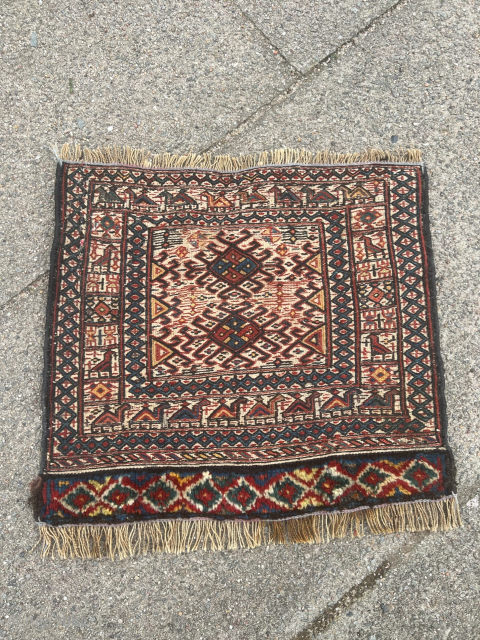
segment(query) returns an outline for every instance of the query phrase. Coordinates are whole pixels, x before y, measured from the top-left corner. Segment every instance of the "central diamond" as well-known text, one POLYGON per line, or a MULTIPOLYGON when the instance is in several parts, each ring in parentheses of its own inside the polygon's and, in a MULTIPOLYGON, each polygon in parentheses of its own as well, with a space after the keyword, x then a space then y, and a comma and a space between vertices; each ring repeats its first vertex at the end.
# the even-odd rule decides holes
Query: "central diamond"
MULTIPOLYGON (((325 237, 322 225, 302 224, 295 227, 285 224, 254 224, 230 225, 226 223, 220 227, 204 225, 200 230, 196 225, 161 227, 152 231, 152 249, 149 259, 149 278, 146 307, 149 319, 147 356, 146 360, 148 375, 169 385, 174 376, 196 377, 206 375, 228 375, 236 368, 271 371, 272 367, 308 366, 325 368, 331 360, 330 337, 330 309, 326 266, 324 253, 325 237), (167 227, 169 236, 165 247, 165 235, 167 227), (298 238, 293 243, 292 230, 298 238)), ((128 346, 129 353, 136 354, 142 351, 141 327, 135 324, 128 346)), ((144 305, 141 290, 134 289, 130 310, 144 305)), ((140 362, 136 360, 129 375, 141 377, 140 362)), ((105 296, 105 303, 111 306, 115 297, 105 296)), ((94 382, 108 382, 104 375, 94 382)), ((377 356, 378 362, 368 364, 377 368, 381 363, 377 356)), ((108 322, 94 314, 103 325, 108 322)))
POLYGON ((209 334, 209 338, 221 346, 226 347, 232 351, 238 353, 251 344, 262 334, 261 329, 253 322, 237 314, 232 314, 224 320, 219 323, 209 334))
POLYGON ((249 256, 236 248, 231 247, 218 257, 210 266, 210 270, 218 277, 230 284, 240 284, 255 273, 260 268, 258 263, 249 256))

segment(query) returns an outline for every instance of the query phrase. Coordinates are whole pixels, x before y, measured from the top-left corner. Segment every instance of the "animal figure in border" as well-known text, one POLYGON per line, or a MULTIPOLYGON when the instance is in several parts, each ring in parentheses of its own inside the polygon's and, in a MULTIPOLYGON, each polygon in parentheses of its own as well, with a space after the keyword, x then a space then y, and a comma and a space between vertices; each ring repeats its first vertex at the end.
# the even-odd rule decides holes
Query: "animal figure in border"
POLYGON ((283 411, 283 418, 292 422, 306 420, 319 417, 320 413, 320 394, 315 391, 304 401, 301 398, 300 393, 296 393, 294 401, 283 411))
POLYGON ((369 336, 371 345, 371 352, 372 356, 381 356, 383 361, 387 356, 392 355, 392 351, 387 347, 379 341, 379 336, 372 332, 369 336))
POLYGON ((104 432, 106 433, 116 431, 121 431, 125 429, 125 414, 128 409, 130 409, 130 404, 125 403, 116 408, 116 410, 110 409, 110 405, 106 405, 105 410, 92 422, 92 428, 94 432, 104 432))
POLYGON ((248 402, 244 397, 240 397, 229 405, 227 405, 223 397, 220 401, 220 405, 208 416, 208 426, 223 426, 223 424, 230 425, 245 424, 245 415, 244 408, 248 402))
POLYGON ((223 210, 234 207, 234 203, 226 198, 226 192, 222 191, 216 196, 215 196, 206 190, 200 194, 207 199, 208 207, 210 209, 214 209, 223 210))
POLYGON ((200 401, 191 407, 189 407, 187 402, 185 401, 180 409, 176 411, 173 415, 169 417, 169 426, 174 427, 173 423, 177 423, 180 425, 185 424, 190 428, 197 426, 207 426, 207 416, 206 407, 212 403, 206 398, 202 398, 200 401))
POLYGON ((164 199, 165 205, 165 210, 169 208, 186 210, 184 209, 198 209, 198 202, 188 194, 187 195, 186 189, 181 189, 178 193, 173 194, 167 190, 161 191, 158 195, 164 199))
POLYGON ((390 389, 382 396, 377 392, 373 392, 365 401, 360 404, 358 408, 361 414, 376 415, 388 415, 394 413, 398 413, 395 403, 397 393, 395 389, 390 389))
POLYGON ((247 425, 259 425, 279 423, 281 422, 282 414, 282 406, 286 396, 279 394, 269 399, 266 404, 259 399, 247 413, 246 420, 247 425))
POLYGON ((238 191, 237 193, 241 207, 246 206, 254 207, 256 205, 263 205, 267 200, 267 198, 258 192, 258 187, 253 187, 252 191, 249 192, 245 190, 238 191))
POLYGON ((275 205, 285 207, 293 207, 302 205, 302 199, 290 189, 287 188, 282 190, 277 186, 273 186, 268 192, 274 194, 274 199, 275 205))
POLYGON ((106 377, 112 377, 112 368, 114 353, 114 349, 107 349, 104 354, 102 360, 92 367, 91 371, 97 373, 101 378, 102 374, 106 374, 106 377))
POLYGON ((324 204, 330 204, 337 200, 337 197, 327 191, 328 190, 323 189, 316 191, 310 187, 305 186, 300 190, 306 194, 306 206, 313 207, 318 207, 324 204))
POLYGON ((332 396, 322 405, 322 414, 328 414, 333 418, 336 414, 343 415, 352 413, 355 406, 355 398, 362 393, 360 389, 356 388, 346 390, 342 397, 337 389, 332 390, 332 396))
POLYGON ((135 430, 140 429, 147 429, 164 428, 168 426, 168 423, 166 417, 166 410, 172 405, 165 401, 156 405, 152 411, 146 402, 143 407, 130 421, 130 428, 135 430))

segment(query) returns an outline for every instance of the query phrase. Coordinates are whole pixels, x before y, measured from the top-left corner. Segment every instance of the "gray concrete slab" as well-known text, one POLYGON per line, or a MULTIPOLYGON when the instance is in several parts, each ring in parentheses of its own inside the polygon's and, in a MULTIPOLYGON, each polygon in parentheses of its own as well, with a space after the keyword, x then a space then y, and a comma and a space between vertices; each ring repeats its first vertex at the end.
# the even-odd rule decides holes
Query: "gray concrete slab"
POLYGON ((357 2, 349 2, 345 0, 268 0, 235 0, 238 6, 268 38, 274 48, 280 53, 297 69, 302 73, 306 73, 317 63, 333 53, 343 44, 369 25, 375 19, 397 4, 399 0, 361 0, 357 2))
POLYGON ((201 150, 220 137, 291 82, 293 70, 280 56, 274 54, 269 44, 236 8, 207 0, 182 2, 171 0, 138 3, 132 0, 116 3, 109 0, 59 3, 54 0, 3 2, 0 11, 0 48, 2 64, 2 115, 0 128, 2 140, 0 179, 0 245, 3 249, 0 259, 0 305, 47 268, 52 229, 54 161, 50 147, 69 141, 95 146, 112 144, 142 147, 159 150, 201 150))
POLYGON ((465 528, 456 530, 442 536, 429 536, 405 558, 397 559, 383 579, 377 582, 361 600, 348 607, 344 613, 325 633, 313 635, 312 639, 333 640, 416 640, 477 640, 479 636, 480 618, 480 533, 479 506, 464 509, 465 528))
MULTIPOLYGON (((0 466, 3 471, 0 475, 0 510, 2 514, 0 521, 0 527, 15 527, 19 543, 23 545, 23 534, 18 537, 17 516, 31 520, 31 513, 25 501, 29 491, 29 483, 39 472, 42 425, 42 406, 41 397, 43 374, 43 350, 46 300, 47 296, 47 278, 44 276, 16 297, 15 304, 0 311, 0 466)), ((3 529, 3 544, 11 544, 3 529)), ((4 547, 3 552, 8 551, 8 547, 4 547)))

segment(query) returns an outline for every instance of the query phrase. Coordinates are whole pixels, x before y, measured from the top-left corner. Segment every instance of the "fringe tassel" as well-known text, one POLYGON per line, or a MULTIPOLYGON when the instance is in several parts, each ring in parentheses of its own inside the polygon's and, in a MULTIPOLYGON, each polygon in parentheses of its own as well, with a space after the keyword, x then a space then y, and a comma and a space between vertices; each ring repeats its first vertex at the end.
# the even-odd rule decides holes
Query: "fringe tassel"
POLYGON ((277 521, 221 521, 202 519, 139 522, 116 525, 91 525, 87 524, 56 526, 40 524, 40 542, 42 549, 42 557, 55 556, 62 558, 123 558, 155 552, 179 553, 198 550, 220 550, 258 547, 262 545, 292 543, 322 543, 346 537, 364 537, 366 524, 372 534, 384 534, 409 531, 445 531, 462 526, 456 495, 434 501, 421 501, 393 504, 342 512, 328 512, 277 521))
POLYGON ((76 144, 66 144, 62 146, 60 151, 53 149, 59 162, 83 162, 89 164, 103 164, 126 165, 147 168, 201 168, 222 171, 237 171, 266 165, 313 164, 343 164, 375 162, 421 163, 421 150, 412 148, 401 148, 394 150, 368 149, 355 153, 339 153, 327 150, 314 152, 303 149, 275 149, 253 154, 239 156, 223 155, 213 156, 209 153, 198 154, 191 152, 184 154, 161 153, 155 154, 143 149, 134 149, 127 146, 121 147, 100 147, 93 149, 76 144))

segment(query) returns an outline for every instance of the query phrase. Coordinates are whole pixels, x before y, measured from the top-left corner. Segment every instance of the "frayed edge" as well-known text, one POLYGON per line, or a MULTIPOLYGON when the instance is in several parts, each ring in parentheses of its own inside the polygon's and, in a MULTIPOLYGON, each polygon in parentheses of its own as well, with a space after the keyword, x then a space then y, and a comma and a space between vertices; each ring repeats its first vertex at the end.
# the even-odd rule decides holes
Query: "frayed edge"
POLYGON ((43 480, 41 476, 38 476, 30 482, 30 494, 28 500, 29 505, 32 509, 35 519, 38 519, 40 516, 43 500, 43 480))
POLYGON ((276 521, 247 520, 219 521, 207 519, 173 520, 138 522, 114 525, 93 525, 87 524, 54 526, 40 523, 40 540, 42 557, 77 558, 85 559, 106 557, 119 559, 158 552, 180 553, 199 550, 209 551, 230 550, 245 548, 251 549, 262 545, 304 543, 316 544, 349 537, 363 537, 366 531, 380 535, 403 532, 432 531, 445 531, 462 526, 457 497, 452 495, 442 499, 390 504, 377 507, 365 507, 350 511, 322 513, 276 521))
POLYGON ((262 166, 300 164, 346 164, 376 162, 421 163, 421 150, 413 148, 399 148, 394 150, 368 149, 354 153, 339 153, 328 150, 315 152, 304 149, 285 148, 268 150, 263 152, 239 156, 225 155, 213 155, 209 153, 198 154, 191 152, 185 154, 163 153, 156 154, 144 149, 137 149, 126 146, 100 147, 94 149, 76 144, 65 143, 60 150, 52 148, 58 162, 74 162, 90 164, 104 164, 133 166, 141 168, 169 169, 184 168, 209 169, 219 171, 237 171, 262 166))

